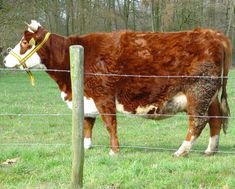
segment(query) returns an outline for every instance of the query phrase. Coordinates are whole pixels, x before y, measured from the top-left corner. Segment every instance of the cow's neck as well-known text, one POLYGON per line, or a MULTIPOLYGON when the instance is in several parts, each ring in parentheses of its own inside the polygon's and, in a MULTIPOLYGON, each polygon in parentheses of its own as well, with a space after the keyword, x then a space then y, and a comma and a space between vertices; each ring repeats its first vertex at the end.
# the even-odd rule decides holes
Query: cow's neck
POLYGON ((72 37, 66 38, 52 33, 48 41, 38 53, 42 60, 42 63, 46 66, 48 70, 53 70, 51 71, 47 71, 47 72, 53 80, 55 80, 59 87, 61 91, 67 94, 67 96, 65 96, 65 100, 70 100, 72 99, 71 94, 71 87, 70 72, 67 72, 70 70, 69 53, 69 46, 73 45, 74 44, 79 44, 79 37, 72 37), (58 70, 63 70, 61 71, 58 70))

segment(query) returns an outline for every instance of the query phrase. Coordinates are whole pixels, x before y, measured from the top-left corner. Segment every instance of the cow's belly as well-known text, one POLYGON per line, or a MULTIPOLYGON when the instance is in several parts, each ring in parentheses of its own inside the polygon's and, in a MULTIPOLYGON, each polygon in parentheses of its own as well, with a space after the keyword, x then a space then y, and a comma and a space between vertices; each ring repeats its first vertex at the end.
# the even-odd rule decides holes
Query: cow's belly
MULTIPOLYGON (((178 112, 181 112, 186 110, 187 106, 187 100, 186 96, 182 93, 178 93, 178 94, 168 101, 165 102, 161 108, 156 104, 151 104, 144 106, 138 106, 134 111, 136 115, 147 118, 154 119, 161 119, 169 117, 174 115, 178 112)), ((127 114, 131 114, 134 112, 129 112, 125 110, 124 105, 121 104, 116 101, 116 106, 118 111, 127 114)))
MULTIPOLYGON (((154 119, 159 119, 166 118, 175 114, 178 112, 185 111, 187 106, 187 100, 186 96, 182 93, 178 93, 178 94, 168 101, 167 100, 161 108, 162 109, 159 108, 157 104, 151 104, 144 106, 139 106, 135 109, 134 114, 135 114, 142 117, 154 119)), ((84 115, 87 117, 95 117, 99 114, 95 104, 94 100, 91 98, 84 97, 84 115)), ((117 111, 126 114, 133 114, 133 112, 130 112, 126 110, 123 104, 120 104, 116 99, 116 107, 117 111)), ((72 102, 67 100, 66 101, 64 100, 66 95, 66 93, 62 92, 61 95, 62 98, 66 103, 71 110, 72 108, 72 102)))

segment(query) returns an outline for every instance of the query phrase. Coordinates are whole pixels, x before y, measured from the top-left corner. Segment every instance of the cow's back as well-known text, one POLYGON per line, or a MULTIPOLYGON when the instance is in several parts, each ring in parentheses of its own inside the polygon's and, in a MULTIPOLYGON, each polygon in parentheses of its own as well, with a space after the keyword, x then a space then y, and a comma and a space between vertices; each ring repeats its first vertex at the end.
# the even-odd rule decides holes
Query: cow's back
POLYGON ((224 55, 223 48, 221 41, 219 40, 220 33, 215 32, 211 30, 193 30, 195 31, 165 33, 157 32, 144 33, 128 32, 124 35, 122 37, 120 41, 121 52, 118 61, 122 68, 123 66, 123 73, 129 74, 134 73, 134 74, 149 75, 151 74, 156 75, 195 75, 193 68, 205 62, 214 62, 220 64, 222 59, 224 55))

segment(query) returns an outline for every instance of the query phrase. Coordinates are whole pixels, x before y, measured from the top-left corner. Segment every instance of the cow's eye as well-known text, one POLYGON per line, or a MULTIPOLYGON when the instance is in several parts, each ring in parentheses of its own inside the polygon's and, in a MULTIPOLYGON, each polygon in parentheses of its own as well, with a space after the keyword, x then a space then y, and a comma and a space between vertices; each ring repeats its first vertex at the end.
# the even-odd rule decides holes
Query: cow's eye
POLYGON ((23 44, 26 45, 27 43, 27 41, 23 41, 23 44))

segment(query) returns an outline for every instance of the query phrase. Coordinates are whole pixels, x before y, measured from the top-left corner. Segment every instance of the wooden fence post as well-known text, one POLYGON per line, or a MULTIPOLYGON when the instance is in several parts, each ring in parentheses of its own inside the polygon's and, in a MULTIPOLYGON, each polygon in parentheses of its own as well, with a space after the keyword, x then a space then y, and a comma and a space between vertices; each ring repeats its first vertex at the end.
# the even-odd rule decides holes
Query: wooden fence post
POLYGON ((84 106, 83 102, 84 94, 84 72, 83 68, 84 58, 84 49, 83 47, 78 45, 73 45, 75 46, 70 46, 70 69, 72 88, 72 173, 71 184, 73 189, 79 189, 83 187, 83 175, 84 153, 84 134, 83 130, 84 130, 83 126, 84 122, 84 106))

